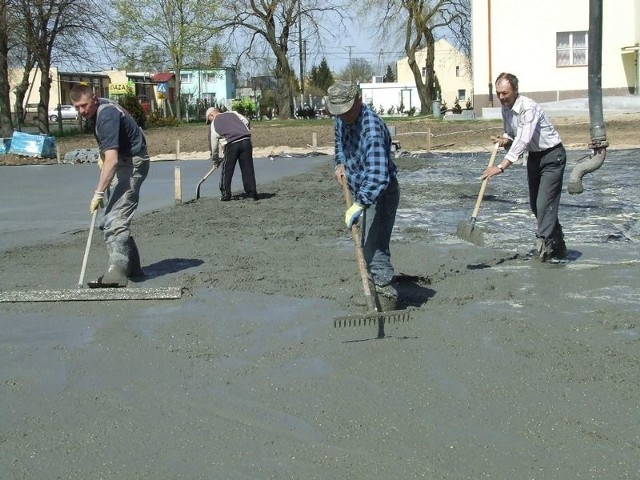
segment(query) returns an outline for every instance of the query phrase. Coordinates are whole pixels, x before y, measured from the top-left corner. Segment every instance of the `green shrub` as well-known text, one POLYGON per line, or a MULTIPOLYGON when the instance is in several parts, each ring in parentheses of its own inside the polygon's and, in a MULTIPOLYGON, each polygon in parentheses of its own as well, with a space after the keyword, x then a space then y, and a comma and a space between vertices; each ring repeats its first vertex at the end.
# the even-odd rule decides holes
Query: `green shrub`
POLYGON ((176 118, 172 116, 165 117, 161 115, 159 111, 156 111, 149 114, 147 118, 147 125, 150 127, 171 127, 180 125, 181 122, 176 118))
POLYGON ((257 113, 257 109, 255 103, 249 97, 244 99, 239 99, 233 100, 231 106, 232 110, 237 112, 249 119, 254 117, 257 113))
POLYGON ((136 97, 131 94, 127 94, 120 98, 118 103, 129 112, 136 122, 142 129, 146 128, 146 115, 140 103, 136 97))
POLYGON ((452 111, 455 114, 461 114, 462 112, 462 108, 459 103, 459 101, 456 97, 452 111))

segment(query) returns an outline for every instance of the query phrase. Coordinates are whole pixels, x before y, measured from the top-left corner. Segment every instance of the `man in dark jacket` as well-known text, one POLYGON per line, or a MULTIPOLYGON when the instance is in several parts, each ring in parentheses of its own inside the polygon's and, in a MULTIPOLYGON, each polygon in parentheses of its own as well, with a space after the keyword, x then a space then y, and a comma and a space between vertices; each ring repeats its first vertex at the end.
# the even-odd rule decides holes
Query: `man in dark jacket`
POLYGON ((220 112, 216 107, 211 107, 206 112, 207 124, 210 124, 209 137, 211 159, 217 165, 221 165, 220 185, 221 201, 231 201, 231 185, 236 163, 239 163, 242 176, 243 187, 247 198, 259 200, 257 192, 253 160, 253 150, 249 122, 245 117, 234 111, 220 112))

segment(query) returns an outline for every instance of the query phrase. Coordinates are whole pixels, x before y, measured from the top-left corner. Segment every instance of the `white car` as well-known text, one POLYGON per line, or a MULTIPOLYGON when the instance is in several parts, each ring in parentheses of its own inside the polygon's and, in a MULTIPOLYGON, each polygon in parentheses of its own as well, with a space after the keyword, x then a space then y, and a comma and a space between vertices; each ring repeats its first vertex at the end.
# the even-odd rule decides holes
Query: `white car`
POLYGON ((61 105, 59 113, 58 108, 53 108, 48 111, 49 120, 52 122, 57 122, 60 113, 62 120, 77 120, 78 114, 73 105, 61 105))

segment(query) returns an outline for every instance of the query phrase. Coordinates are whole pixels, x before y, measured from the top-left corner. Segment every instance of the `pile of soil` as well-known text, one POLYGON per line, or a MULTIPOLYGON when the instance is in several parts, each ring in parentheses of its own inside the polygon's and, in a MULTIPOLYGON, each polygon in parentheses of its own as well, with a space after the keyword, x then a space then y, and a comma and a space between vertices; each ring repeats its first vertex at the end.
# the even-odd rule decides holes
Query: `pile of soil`
MULTIPOLYGON (((501 133, 501 120, 446 121, 423 118, 405 119, 386 119, 388 124, 396 127, 395 139, 402 149, 410 151, 483 151, 491 146, 490 136, 501 133)), ((255 158, 264 157, 283 152, 297 153, 319 151, 327 154, 333 151, 334 139, 332 121, 324 119, 313 122, 292 120, 284 121, 276 120, 251 123, 255 158)), ((153 128, 146 130, 151 156, 174 155, 179 151, 182 159, 202 157, 202 152, 208 152, 206 129, 205 125, 184 125, 176 127, 153 128)), ((612 148, 633 148, 638 146, 637 129, 640 114, 621 114, 608 116, 606 120, 607 137, 612 148)), ((570 149, 586 149, 590 139, 589 120, 586 116, 553 118, 566 147, 570 149)), ((76 135, 56 139, 61 157, 69 150, 95 148, 95 141, 92 135, 76 135)), ((45 159, 12 155, 1 155, 0 165, 55 164, 57 159, 45 159)))

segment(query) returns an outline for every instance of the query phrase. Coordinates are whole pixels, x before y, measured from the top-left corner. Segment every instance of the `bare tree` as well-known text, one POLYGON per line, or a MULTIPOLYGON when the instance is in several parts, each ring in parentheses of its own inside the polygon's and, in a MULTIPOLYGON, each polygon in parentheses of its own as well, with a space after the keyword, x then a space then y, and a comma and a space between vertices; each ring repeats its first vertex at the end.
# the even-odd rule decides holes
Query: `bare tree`
POLYGON ((10 92, 8 70, 9 38, 8 34, 9 28, 9 15, 8 17, 9 4, 9 0, 0 0, 0 137, 10 137, 12 133, 13 129, 10 104, 10 92))
POLYGON ((266 47, 275 58, 274 74, 278 82, 278 87, 276 99, 279 117, 284 118, 290 117, 293 111, 293 94, 298 88, 291 57, 301 51, 300 38, 304 38, 306 42, 318 46, 322 45, 323 29, 333 30, 334 37, 343 24, 342 20, 346 14, 346 2, 319 0, 250 0, 246 2, 239 2, 235 0, 225 0, 222 12, 227 12, 221 24, 223 28, 230 29, 232 39, 242 33, 246 34, 245 49, 241 55, 247 58, 255 58, 256 52, 263 52, 262 48, 266 47), (297 52, 293 50, 298 42, 297 52), (324 27, 322 23, 328 20, 324 27))
POLYGON ((36 124, 41 132, 49 133, 49 125, 47 113, 52 80, 50 70, 54 59, 79 58, 83 52, 84 36, 88 30, 99 32, 93 19, 97 18, 96 4, 91 0, 47 0, 36 2, 28 0, 15 0, 14 12, 16 24, 21 31, 21 42, 14 47, 15 57, 24 67, 22 80, 16 88, 16 110, 20 119, 24 97, 31 84, 30 75, 35 66, 41 71, 41 81, 39 87, 40 99, 36 124))
POLYGON ((403 47, 408 59, 409 66, 413 74, 421 105, 421 114, 427 114, 435 97, 436 89, 436 81, 434 69, 434 47, 436 39, 448 36, 468 57, 470 53, 470 27, 471 11, 470 0, 367 0, 360 9, 370 16, 380 28, 377 33, 378 38, 387 40, 395 36, 389 31, 397 31, 402 33, 403 47), (422 76, 422 65, 418 65, 415 53, 426 48, 425 77, 422 76))
POLYGON ((341 79, 359 83, 364 82, 371 82, 374 75, 374 68, 370 62, 362 58, 354 58, 349 61, 347 66, 342 70, 338 76, 341 79))
POLYGON ((219 33, 213 26, 218 19, 218 6, 215 1, 201 0, 116 0, 117 19, 115 23, 116 29, 111 36, 118 44, 118 50, 126 55, 135 57, 138 51, 141 55, 145 48, 152 47, 163 51, 170 60, 170 64, 174 72, 178 99, 176 110, 176 116, 181 119, 180 92, 180 73, 184 66, 195 63, 210 43, 219 33))

